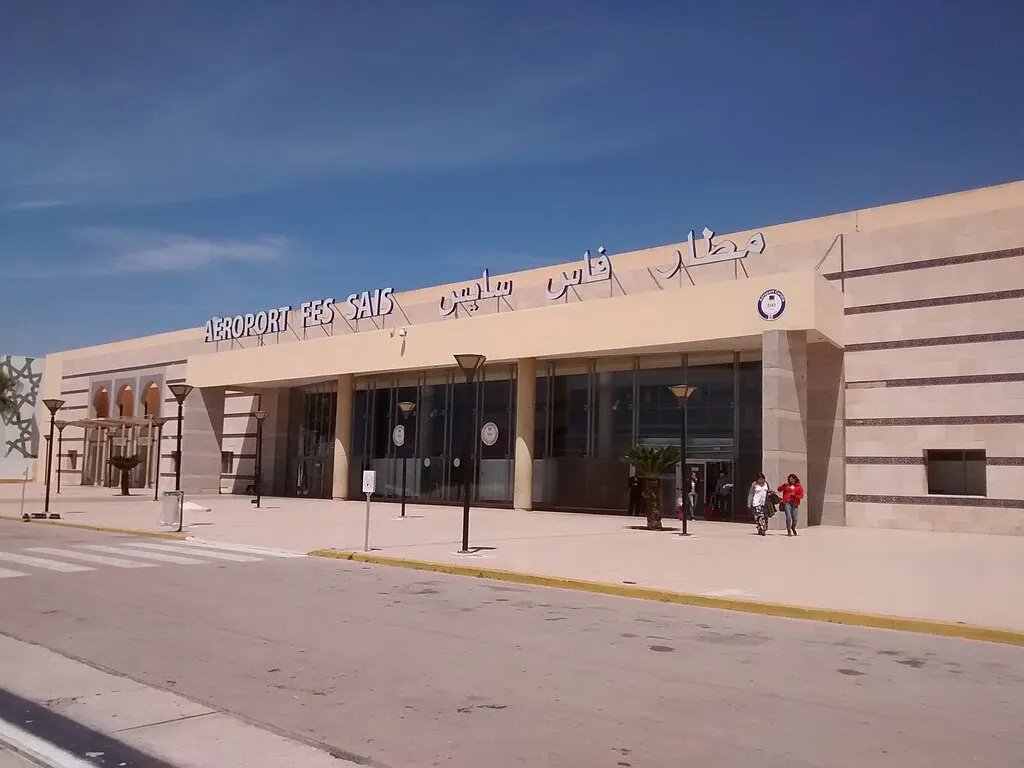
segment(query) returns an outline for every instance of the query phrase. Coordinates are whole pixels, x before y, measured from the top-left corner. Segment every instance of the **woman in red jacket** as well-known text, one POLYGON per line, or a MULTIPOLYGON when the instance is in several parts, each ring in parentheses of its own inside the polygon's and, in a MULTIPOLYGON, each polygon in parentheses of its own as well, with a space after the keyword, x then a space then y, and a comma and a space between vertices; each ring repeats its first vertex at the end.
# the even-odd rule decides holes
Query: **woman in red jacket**
POLYGON ((785 514, 787 529, 787 536, 797 536, 797 510, 804 496, 804 490, 796 474, 789 474, 786 483, 779 486, 777 490, 781 495, 781 501, 780 505, 785 514))

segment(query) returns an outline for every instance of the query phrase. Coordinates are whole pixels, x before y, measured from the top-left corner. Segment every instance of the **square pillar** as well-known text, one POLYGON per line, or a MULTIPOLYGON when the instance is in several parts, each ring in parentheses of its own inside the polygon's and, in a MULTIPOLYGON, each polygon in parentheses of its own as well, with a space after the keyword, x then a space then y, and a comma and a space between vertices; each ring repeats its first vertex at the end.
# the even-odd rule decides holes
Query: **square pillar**
POLYGON ((519 359, 517 368, 516 425, 516 434, 514 454, 514 472, 513 505, 516 510, 532 511, 535 422, 536 406, 536 376, 537 364, 536 359, 519 359))
POLYGON ((259 408, 268 412, 263 427, 261 490, 264 495, 273 496, 286 496, 286 477, 288 457, 288 441, 290 393, 288 388, 269 388, 261 391, 258 398, 259 408))
MULTIPOLYGON (((808 345, 806 331, 767 331, 762 334, 762 471, 773 489, 780 485, 791 472, 799 476, 807 491, 808 433, 808 345)), ((768 523, 772 529, 785 529, 785 519, 781 511, 768 523)), ((807 501, 801 505, 801 514, 805 519, 798 522, 799 528, 807 525, 806 517, 807 501)))
POLYGON ((845 407, 844 350, 826 342, 808 344, 808 412, 808 455, 805 485, 807 497, 804 503, 807 525, 845 525, 845 407))
POLYGON ((338 392, 336 414, 333 465, 332 498, 342 500, 347 498, 350 461, 352 450, 352 421, 354 377, 350 374, 344 374, 338 378, 338 392))
MULTIPOLYGON (((182 429, 181 488, 186 494, 212 495, 220 493, 221 477, 221 458, 225 403, 225 388, 195 388, 184 401, 182 429)), ((177 405, 173 404, 174 412, 176 417, 177 405)))

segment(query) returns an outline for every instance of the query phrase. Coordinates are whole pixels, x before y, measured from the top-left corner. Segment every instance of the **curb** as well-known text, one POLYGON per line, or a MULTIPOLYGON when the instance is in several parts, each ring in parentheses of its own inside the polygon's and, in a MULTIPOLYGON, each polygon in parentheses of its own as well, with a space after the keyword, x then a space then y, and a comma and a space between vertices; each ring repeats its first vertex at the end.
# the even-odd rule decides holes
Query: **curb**
MULTIPOLYGON (((91 531, 153 538, 157 538, 183 541, 186 540, 186 534, 173 532, 159 532, 117 528, 74 523, 54 520, 43 520, 31 519, 30 524, 42 524, 91 531)), ((0 520, 15 522, 23 522, 22 518, 4 515, 0 515, 0 520)))
POLYGON ((645 587, 596 582, 569 578, 544 576, 520 572, 414 560, 336 550, 314 550, 307 554, 312 556, 480 578, 537 586, 542 586, 623 597, 731 611, 852 626, 885 629, 951 638, 956 638, 1019 646, 1024 646, 1024 631, 987 627, 979 625, 848 611, 806 607, 742 599, 714 597, 689 593, 682 593, 645 587))

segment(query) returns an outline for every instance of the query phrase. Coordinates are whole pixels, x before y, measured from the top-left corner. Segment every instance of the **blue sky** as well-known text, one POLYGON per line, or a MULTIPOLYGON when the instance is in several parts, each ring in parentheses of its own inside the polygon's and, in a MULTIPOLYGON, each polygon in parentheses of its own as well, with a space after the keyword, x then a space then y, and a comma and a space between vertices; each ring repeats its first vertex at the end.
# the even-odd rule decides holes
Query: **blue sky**
POLYGON ((33 354, 202 324, 208 317, 386 286, 401 290, 574 258, 602 244, 612 253, 678 241, 707 225, 724 232, 1024 178, 1024 5, 1018 0, 882 0, 814 2, 543 2, 294 2, 59 3, 4 3, 0 18, 0 352, 33 354))

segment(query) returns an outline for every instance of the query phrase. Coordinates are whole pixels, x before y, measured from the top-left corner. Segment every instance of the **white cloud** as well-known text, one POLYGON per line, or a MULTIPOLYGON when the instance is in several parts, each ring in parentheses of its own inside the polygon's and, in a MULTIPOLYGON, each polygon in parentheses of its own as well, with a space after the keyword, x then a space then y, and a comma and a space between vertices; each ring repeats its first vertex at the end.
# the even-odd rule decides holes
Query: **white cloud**
POLYGON ((59 207, 64 205, 63 201, 51 200, 28 200, 19 202, 6 204, 2 206, 4 209, 12 211, 29 211, 59 207))
POLYGON ((219 263, 244 262, 268 262, 280 259, 289 251, 290 244, 285 237, 269 236, 244 240, 207 238, 180 234, 101 227, 89 227, 76 230, 77 237, 103 255, 97 266, 98 271, 111 273, 168 272, 185 272, 205 268, 219 263))

